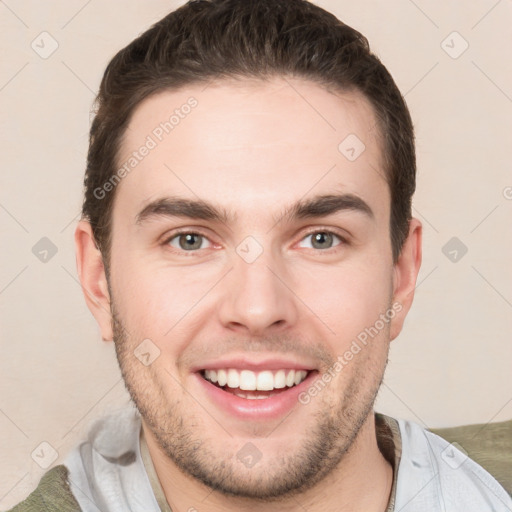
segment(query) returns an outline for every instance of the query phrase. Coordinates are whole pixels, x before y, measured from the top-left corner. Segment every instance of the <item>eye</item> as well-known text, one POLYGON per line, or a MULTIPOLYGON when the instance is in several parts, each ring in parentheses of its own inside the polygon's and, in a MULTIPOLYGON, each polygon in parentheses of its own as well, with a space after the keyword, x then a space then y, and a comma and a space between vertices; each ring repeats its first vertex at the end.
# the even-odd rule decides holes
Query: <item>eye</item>
POLYGON ((185 251, 192 251, 206 248, 210 247, 211 243, 206 237, 198 233, 189 232, 185 233, 180 233, 175 235, 168 239, 166 243, 177 249, 181 249, 185 251))
POLYGON ((343 240, 338 236, 331 232, 327 231, 317 231, 311 233, 302 239, 298 246, 303 247, 323 250, 331 248, 340 244, 343 240))

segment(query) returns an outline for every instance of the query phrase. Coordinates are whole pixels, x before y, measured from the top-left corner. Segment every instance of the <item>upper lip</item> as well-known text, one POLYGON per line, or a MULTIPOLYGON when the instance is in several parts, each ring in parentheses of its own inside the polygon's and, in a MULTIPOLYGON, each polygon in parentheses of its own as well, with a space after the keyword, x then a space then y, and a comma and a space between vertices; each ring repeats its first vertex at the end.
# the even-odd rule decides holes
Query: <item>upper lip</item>
POLYGON ((247 357, 226 358, 218 359, 214 361, 205 362, 200 365, 195 365, 192 369, 193 372, 198 372, 202 370, 236 369, 245 370, 250 370, 256 372, 267 370, 292 369, 297 370, 312 370, 316 367, 309 363, 299 362, 293 359, 270 357, 262 358, 258 360, 247 357))

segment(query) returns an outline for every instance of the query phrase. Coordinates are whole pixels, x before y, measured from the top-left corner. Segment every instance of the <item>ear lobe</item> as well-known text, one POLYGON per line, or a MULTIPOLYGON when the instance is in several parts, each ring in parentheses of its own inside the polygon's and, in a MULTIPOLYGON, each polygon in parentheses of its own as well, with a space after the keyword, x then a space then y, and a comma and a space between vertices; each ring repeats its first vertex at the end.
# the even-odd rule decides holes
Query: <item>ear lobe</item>
POLYGON ((396 308, 397 313, 391 322, 390 338, 392 340, 396 338, 402 329, 405 318, 412 304, 416 283, 417 276, 421 265, 422 255, 422 224, 418 219, 412 218, 409 224, 409 232, 407 238, 404 243, 397 262, 394 264, 393 287, 393 303, 400 304, 401 308, 396 308))
POLYGON ((108 341, 113 339, 112 327, 111 323, 110 298, 103 260, 100 250, 96 247, 90 223, 81 219, 75 231, 75 243, 77 270, 87 306, 95 318, 100 329, 103 340, 108 341))

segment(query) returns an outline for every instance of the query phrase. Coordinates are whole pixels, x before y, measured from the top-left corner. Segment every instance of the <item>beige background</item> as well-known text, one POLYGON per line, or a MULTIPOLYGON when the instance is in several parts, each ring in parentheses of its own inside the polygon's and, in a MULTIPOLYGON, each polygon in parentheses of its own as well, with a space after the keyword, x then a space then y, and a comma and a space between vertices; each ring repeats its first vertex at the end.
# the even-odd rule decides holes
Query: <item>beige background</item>
MULTIPOLYGON (((440 1, 317 0, 320 4, 365 34, 404 92, 416 124, 419 174, 413 211, 424 222, 424 260, 414 305, 402 335, 393 343, 389 367, 376 409, 431 427, 512 419, 512 314, 512 177, 510 160, 512 143, 512 0, 440 1), (457 237, 469 251, 454 263, 441 250, 453 236, 457 237)), ((52 449, 58 452, 57 464, 98 414, 127 400, 111 345, 102 342, 95 322, 86 307, 77 280, 72 236, 80 208, 91 104, 105 66, 115 52, 183 1, 88 0, 54 1, 7 0, 0 2, 2 58, 0 77, 1 131, 3 140, 0 203, 2 249, 0 267, 1 340, 0 375, 0 508, 4 509, 22 499, 38 482, 52 449), (59 251, 44 264, 32 253, 33 246, 43 237, 49 238, 59 251), (57 50, 45 60, 31 48, 32 40, 40 53, 52 49, 50 36, 38 36, 46 30, 58 44, 57 50)))

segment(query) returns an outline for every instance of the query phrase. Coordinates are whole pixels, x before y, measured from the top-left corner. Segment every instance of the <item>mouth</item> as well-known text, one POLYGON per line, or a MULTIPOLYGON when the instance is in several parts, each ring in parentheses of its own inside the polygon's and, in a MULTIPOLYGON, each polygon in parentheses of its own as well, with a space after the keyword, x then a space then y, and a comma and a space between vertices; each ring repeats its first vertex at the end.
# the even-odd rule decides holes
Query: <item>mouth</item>
POLYGON ((244 421, 261 421, 274 420, 285 417, 297 406, 303 407, 299 400, 300 393, 305 391, 314 381, 319 373, 316 369, 301 367, 292 368, 284 366, 280 367, 277 362, 267 365, 256 365, 244 364, 237 368, 231 366, 197 369, 194 374, 201 393, 211 405, 229 416, 244 421))
POLYGON ((279 370, 265 370, 257 372, 246 369, 242 370, 231 368, 211 370, 203 370, 199 373, 204 379, 224 391, 244 399, 253 400, 267 399, 284 392, 302 383, 313 370, 277 369, 279 370))

